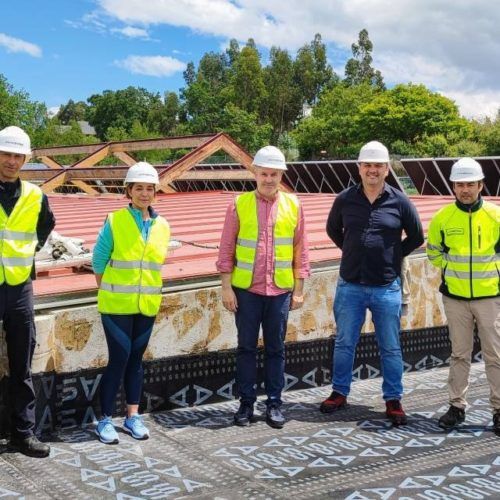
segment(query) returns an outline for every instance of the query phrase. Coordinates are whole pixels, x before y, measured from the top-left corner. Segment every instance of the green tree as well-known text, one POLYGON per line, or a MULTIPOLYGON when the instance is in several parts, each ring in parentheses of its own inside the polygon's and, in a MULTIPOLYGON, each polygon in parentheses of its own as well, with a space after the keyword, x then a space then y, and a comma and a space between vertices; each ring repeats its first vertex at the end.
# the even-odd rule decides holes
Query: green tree
POLYGON ((196 76, 195 67, 193 62, 189 62, 187 65, 186 69, 183 73, 183 77, 186 83, 186 85, 190 85, 194 83, 196 78, 196 76))
POLYGON ((240 49, 238 41, 235 39, 231 39, 229 43, 229 47, 226 50, 227 57, 228 59, 228 63, 230 67, 234 66, 235 63, 240 53, 240 49))
POLYGON ((200 78, 195 82, 182 90, 181 95, 183 100, 182 111, 187 127, 184 129, 190 133, 208 133, 215 132, 222 121, 222 117, 226 99, 221 95, 220 91, 216 91, 207 80, 200 78))
POLYGON ((30 135, 40 128, 44 127, 47 122, 47 110, 44 104, 31 100, 29 94, 23 90, 16 90, 1 73, 0 76, 0 129, 12 125, 20 126, 27 131, 30 135))
POLYGON ((491 156, 496 156, 500 155, 500 109, 498 109, 495 119, 487 118, 482 123, 478 122, 474 122, 475 136, 476 140, 483 145, 483 154, 491 156))
POLYGON ((273 131, 272 139, 273 144, 277 141, 280 135, 292 129, 295 122, 299 116, 302 110, 302 102, 299 88, 294 79, 294 73, 293 62, 287 51, 274 47, 270 50, 270 63, 264 70, 264 81, 267 92, 267 98, 265 108, 266 121, 271 124, 273 131))
POLYGON ((148 114, 153 106, 161 102, 159 94, 150 92, 143 88, 129 86, 125 89, 115 91, 107 90, 100 94, 95 94, 88 98, 89 106, 88 115, 89 121, 94 127, 99 138, 103 141, 107 136, 108 127, 120 128, 129 133, 135 121, 146 125, 148 114))
POLYGON ((61 106, 56 116, 60 122, 62 124, 66 125, 73 121, 85 120, 86 118, 88 105, 82 101, 74 102, 71 98, 66 104, 61 106))
POLYGON ((351 47, 353 57, 348 60, 345 67, 345 77, 344 82, 349 85, 353 86, 363 83, 368 83, 377 88, 384 89, 383 77, 380 72, 372 67, 373 57, 372 59, 373 44, 369 38, 368 31, 364 29, 360 31, 358 38, 358 43, 353 43, 351 47))
POLYGON ((253 153, 263 146, 270 143, 272 128, 270 124, 264 124, 260 125, 258 122, 258 117, 256 113, 250 113, 229 102, 224 109, 223 120, 218 131, 223 131, 227 133, 234 139, 242 145, 249 151, 253 153))
POLYGON ((360 109, 372 100, 376 91, 371 85, 367 83, 351 87, 341 84, 323 92, 318 103, 313 109, 311 116, 301 121, 293 134, 298 146, 302 160, 321 157, 324 150, 328 157, 340 159, 355 157, 364 140, 360 135, 358 116, 360 109))
POLYGON ((208 133, 215 132, 222 122, 222 117, 227 100, 225 92, 228 82, 229 75, 227 59, 225 55, 211 52, 204 55, 200 61, 198 69, 195 74, 194 65, 188 65, 188 69, 184 74, 186 85, 181 91, 182 105, 179 112, 182 121, 188 125, 182 128, 190 133, 208 133))
POLYGON ((312 105, 317 101, 322 90, 329 87, 338 82, 338 78, 331 66, 327 62, 326 47, 323 42, 320 34, 316 34, 313 41, 299 49, 294 64, 294 79, 301 92, 302 101, 312 105))
MULTIPOLYGON (((80 127, 76 121, 71 121, 66 125, 62 125, 56 117, 50 120, 47 120, 46 125, 35 130, 31 135, 32 143, 32 147, 37 148, 69 145, 90 144, 98 142, 97 137, 89 136, 83 134, 80 127)), ((80 158, 76 155, 69 155, 55 158, 58 162, 64 165, 72 164, 80 158)))
POLYGON ((260 117, 262 113, 267 93, 264 81, 264 73, 262 68, 258 51, 252 46, 247 44, 241 51, 232 68, 232 73, 230 82, 226 90, 226 94, 230 102, 248 113, 256 113, 260 117))
POLYGON ((161 101, 153 103, 148 113, 147 122, 147 128, 163 136, 172 135, 174 132, 178 122, 180 107, 179 99, 175 92, 166 92, 162 103, 161 101))
MULTIPOLYGON (((391 148, 394 142, 400 140, 405 143, 414 145, 422 141, 429 141, 429 138, 440 135, 447 139, 453 137, 454 141, 467 137, 469 130, 467 120, 460 116, 458 108, 454 102, 440 94, 429 90, 424 85, 400 84, 389 90, 382 92, 377 92, 370 101, 365 103, 359 110, 356 120, 360 139, 365 140, 379 140, 391 148)), ((432 140, 436 146, 440 139, 436 138, 432 140)), ((444 147, 441 140, 441 147, 444 147)))

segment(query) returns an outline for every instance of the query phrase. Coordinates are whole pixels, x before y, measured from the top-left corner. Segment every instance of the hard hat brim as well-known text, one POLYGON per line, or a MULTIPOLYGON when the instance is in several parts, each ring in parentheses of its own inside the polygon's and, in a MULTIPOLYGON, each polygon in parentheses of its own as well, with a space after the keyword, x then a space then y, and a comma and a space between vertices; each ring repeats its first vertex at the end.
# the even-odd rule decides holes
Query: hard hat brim
POLYGON ((485 178, 483 174, 482 176, 476 175, 478 176, 468 176, 464 178, 459 176, 458 177, 450 176, 449 180, 452 182, 474 182, 483 180, 485 178))
POLYGON ((272 164, 268 163, 264 164, 258 163, 252 163, 252 166, 256 167, 272 169, 277 170, 287 171, 287 166, 282 164, 272 164))
POLYGON ((379 158, 377 158, 371 157, 373 158, 368 158, 358 159, 358 164, 365 163, 370 163, 389 164, 390 162, 390 160, 383 160, 379 158))
POLYGON ((18 148, 5 146, 1 146, 0 151, 0 153, 7 153, 20 154, 28 157, 32 154, 31 150, 23 150, 18 148))

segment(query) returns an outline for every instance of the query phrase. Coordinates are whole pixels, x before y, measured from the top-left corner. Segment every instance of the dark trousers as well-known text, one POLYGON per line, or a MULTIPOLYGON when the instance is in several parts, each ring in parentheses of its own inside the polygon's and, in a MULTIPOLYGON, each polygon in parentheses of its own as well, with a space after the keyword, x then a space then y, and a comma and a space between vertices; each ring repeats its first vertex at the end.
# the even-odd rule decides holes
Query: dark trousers
POLYGON ((126 401, 128 405, 139 404, 141 396, 143 381, 143 372, 142 357, 147 347, 154 323, 156 317, 148 317, 141 314, 120 315, 108 314, 102 314, 101 317, 108 346, 109 360, 100 383, 100 393, 101 413, 105 416, 112 416, 115 408, 115 402, 117 393, 123 378, 126 401))
POLYGON ((11 413, 11 435, 20 438, 28 437, 34 434, 35 420, 35 396, 31 373, 31 366, 36 339, 33 304, 33 289, 31 279, 27 282, 16 286, 4 284, 0 285, 0 318, 3 322, 3 328, 6 333, 6 339, 9 368, 9 386, 11 413))
POLYGON ((275 296, 263 296, 238 288, 234 288, 238 303, 238 307, 235 316, 238 335, 238 343, 236 361, 237 374, 236 379, 241 402, 255 403, 256 397, 257 367, 257 346, 260 327, 262 326, 264 345, 265 365, 264 369, 265 377, 265 390, 268 397, 267 404, 274 402, 281 404, 281 394, 284 384, 285 351, 284 346, 291 296, 290 292, 275 296))

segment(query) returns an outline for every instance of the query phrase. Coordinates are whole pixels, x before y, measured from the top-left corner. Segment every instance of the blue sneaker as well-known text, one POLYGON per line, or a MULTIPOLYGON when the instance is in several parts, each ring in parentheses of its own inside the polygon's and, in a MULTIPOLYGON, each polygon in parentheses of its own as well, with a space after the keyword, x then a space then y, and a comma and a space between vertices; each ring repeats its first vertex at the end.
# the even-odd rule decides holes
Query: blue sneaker
POLYGON ((95 431, 99 439, 102 443, 109 444, 117 444, 119 441, 119 437, 113 425, 111 417, 104 416, 99 422, 95 431))
POLYGON ((134 438, 140 440, 144 440, 149 438, 149 430, 145 426, 142 419, 142 415, 136 414, 135 415, 125 418, 123 426, 123 430, 130 434, 134 438))

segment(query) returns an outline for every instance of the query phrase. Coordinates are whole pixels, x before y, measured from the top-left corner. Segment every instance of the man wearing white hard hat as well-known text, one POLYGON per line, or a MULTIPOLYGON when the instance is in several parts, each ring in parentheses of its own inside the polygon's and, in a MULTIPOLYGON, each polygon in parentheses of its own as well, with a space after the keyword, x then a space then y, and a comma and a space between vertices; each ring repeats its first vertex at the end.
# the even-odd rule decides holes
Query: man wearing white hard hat
POLYGON ((257 370, 257 346, 260 327, 263 333, 265 366, 264 371, 264 382, 266 394, 266 421, 272 428, 282 428, 286 421, 281 411, 281 395, 284 385, 284 373, 285 359, 284 344, 289 310, 299 309, 303 303, 303 281, 310 273, 304 215, 297 196, 278 190, 286 167, 284 154, 275 146, 265 146, 257 152, 253 161, 254 172, 257 186, 256 190, 239 195, 228 207, 221 239, 217 267, 222 279, 222 300, 224 308, 234 313, 238 334, 238 343, 236 359, 236 380, 241 404, 234 416, 235 425, 245 426, 254 421, 254 404, 256 400, 257 370))
POLYGON ((125 193, 130 202, 128 206, 109 214, 98 236, 94 249, 92 262, 98 286, 98 306, 108 347, 108 362, 100 383, 100 403, 102 416, 95 431, 101 442, 114 445, 120 441, 112 420, 118 390, 123 379, 127 413, 121 428, 137 440, 149 439, 149 432, 138 412, 142 393, 143 377, 142 359, 150 338, 155 320, 161 304, 163 283, 161 271, 167 254, 170 232, 168 222, 152 208, 160 178, 155 168, 147 162, 139 162, 129 168, 125 180, 125 193))
POLYGON ((40 442, 34 434, 35 424, 35 395, 32 381, 31 366, 36 339, 34 317, 32 281, 35 277, 34 258, 35 252, 42 247, 55 225, 55 219, 50 209, 47 198, 36 185, 20 180, 20 170, 31 154, 30 138, 20 127, 10 126, 0 131, 0 217, 1 235, 0 292, 0 315, 6 335, 9 367, 9 385, 11 412, 11 426, 10 447, 27 455, 35 457, 47 457, 51 449, 47 444, 40 442))
POLYGON ((493 411, 493 429, 500 436, 500 284, 499 280, 500 264, 500 207, 483 199, 481 194, 484 176, 481 165, 471 158, 462 158, 453 164, 450 177, 456 198, 455 202, 443 207, 432 218, 428 231, 427 254, 430 262, 441 270, 442 282, 440 286, 452 349, 448 382, 449 400, 449 410, 439 418, 439 426, 445 429, 455 428, 465 420, 466 399, 473 346, 474 328, 475 324, 480 340, 486 375, 490 388, 490 401, 493 411))
POLYGON ((385 180, 389 173, 389 152, 381 142, 373 141, 362 146, 358 158, 359 172, 361 183, 346 189, 336 196, 328 218, 326 229, 329 237, 343 251, 334 302, 334 313, 336 324, 336 331, 332 371, 332 393, 320 406, 321 412, 328 413, 345 408, 350 390, 355 352, 361 329, 365 321, 366 309, 370 310, 375 329, 375 336, 380 349, 383 397, 386 404, 386 416, 395 425, 407 424, 407 418, 401 404, 403 365, 400 341, 400 320, 402 305, 401 274, 402 259, 420 246, 424 241, 422 227, 416 209, 405 194, 387 184, 385 180))

